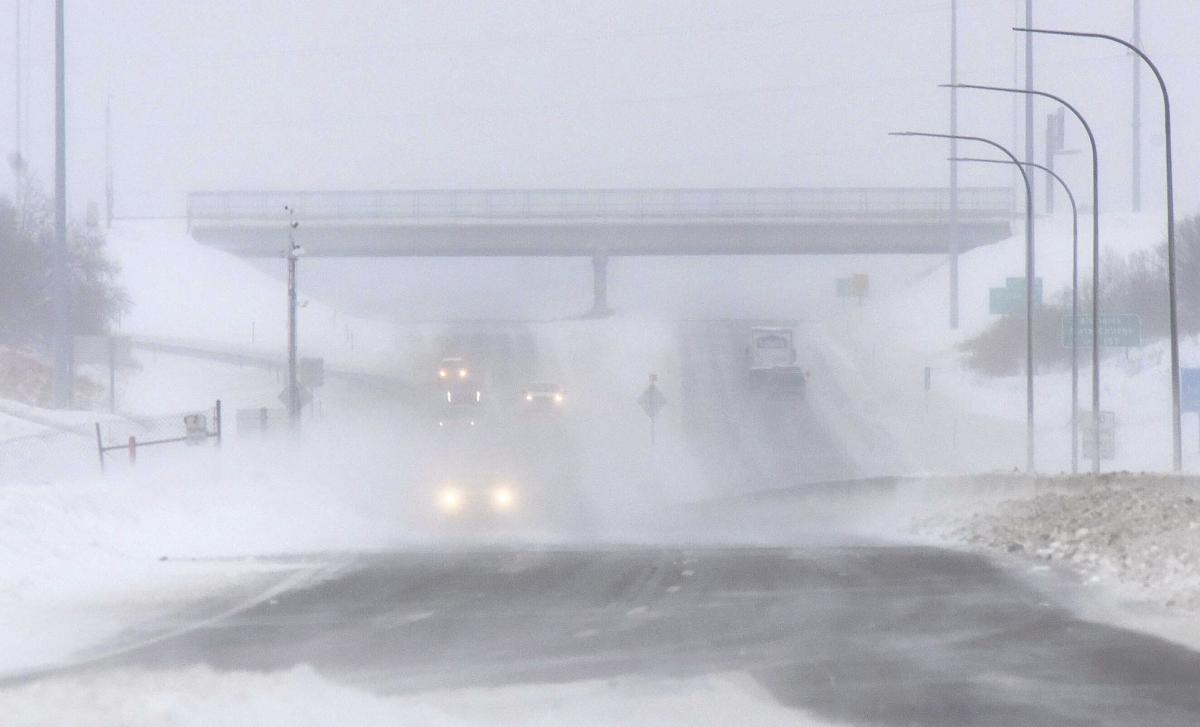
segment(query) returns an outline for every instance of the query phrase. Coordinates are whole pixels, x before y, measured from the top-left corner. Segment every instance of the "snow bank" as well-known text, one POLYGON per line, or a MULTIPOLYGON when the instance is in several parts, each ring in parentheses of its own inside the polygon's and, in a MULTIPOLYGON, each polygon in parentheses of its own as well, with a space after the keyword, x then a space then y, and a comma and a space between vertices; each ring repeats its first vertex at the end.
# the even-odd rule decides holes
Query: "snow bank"
POLYGON ((1030 479, 1024 485, 1032 489, 1028 494, 981 505, 978 501, 967 507, 918 520, 918 528, 950 540, 1048 562, 1065 564, 1092 583, 1112 587, 1123 595, 1151 601, 1182 612, 1200 613, 1200 482, 1195 478, 1136 475, 1105 475, 1097 479, 1091 477, 1030 479))
POLYGON ((147 672, 118 670, 81 676, 52 678, 0 692, 0 709, 6 723, 26 727, 106 727, 115 723, 128 727, 260 727, 267 724, 294 727, 325 727, 329 725, 452 727, 479 725, 569 725, 584 727, 618 724, 639 727, 705 724, 734 724, 744 727, 773 727, 830 724, 775 704, 767 692, 746 675, 734 673, 673 680, 622 678, 550 685, 544 684, 439 691, 413 696, 383 696, 332 681, 306 665, 275 673, 221 672, 200 666, 184 670, 147 672))

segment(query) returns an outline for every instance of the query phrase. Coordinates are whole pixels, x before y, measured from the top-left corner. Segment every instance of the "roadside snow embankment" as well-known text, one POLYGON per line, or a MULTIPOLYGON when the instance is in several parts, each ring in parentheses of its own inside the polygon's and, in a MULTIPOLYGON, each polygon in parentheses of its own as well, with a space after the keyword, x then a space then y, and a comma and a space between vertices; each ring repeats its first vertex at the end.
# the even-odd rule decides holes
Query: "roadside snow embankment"
POLYGON ((953 514, 924 520, 917 527, 953 540, 1067 565, 1093 582, 1116 586, 1122 595, 1145 599, 1188 612, 1200 612, 1200 482, 1195 478, 1141 475, 1109 475, 1096 479, 1088 477, 1041 479, 1031 482, 1037 492, 1029 496, 1007 499, 970 514, 953 514))

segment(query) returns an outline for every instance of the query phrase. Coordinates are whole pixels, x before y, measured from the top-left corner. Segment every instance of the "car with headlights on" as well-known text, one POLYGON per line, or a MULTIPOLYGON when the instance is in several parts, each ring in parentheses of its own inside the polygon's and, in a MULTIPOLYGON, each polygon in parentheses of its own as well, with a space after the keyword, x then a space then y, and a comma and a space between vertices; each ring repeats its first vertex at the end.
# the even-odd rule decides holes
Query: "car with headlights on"
POLYGON ((437 377, 437 381, 442 384, 446 384, 458 381, 465 381, 471 378, 472 372, 465 359, 461 357, 446 357, 441 360, 436 371, 437 377))
POLYGON ((522 503, 517 486, 509 479, 478 476, 443 481, 434 492, 432 506, 439 519, 446 523, 457 523, 477 525, 481 523, 502 523, 512 520, 521 509, 522 503))
POLYGON ((526 409, 532 411, 559 411, 565 403, 565 393, 562 387, 552 382, 532 382, 525 388, 523 398, 526 409))

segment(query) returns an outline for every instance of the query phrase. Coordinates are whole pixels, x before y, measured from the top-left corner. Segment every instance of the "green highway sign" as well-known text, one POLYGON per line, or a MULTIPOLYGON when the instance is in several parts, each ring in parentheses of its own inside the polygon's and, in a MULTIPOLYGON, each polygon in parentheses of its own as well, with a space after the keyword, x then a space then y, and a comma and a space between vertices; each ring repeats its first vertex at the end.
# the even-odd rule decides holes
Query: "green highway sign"
MULTIPOLYGON (((1003 288, 989 288, 989 313, 995 315, 1010 315, 1017 314, 1025 309, 1026 297, 1026 280, 1022 277, 1008 277, 1003 288)), ((1043 297, 1043 289, 1042 278, 1035 278, 1034 287, 1034 305, 1041 305, 1043 297)))
MULTIPOLYGON (((1099 337, 1099 345, 1110 347, 1136 347, 1141 345, 1141 320, 1138 314, 1106 314, 1100 316, 1099 337)), ((1078 316, 1078 325, 1074 325, 1071 316, 1061 316, 1061 339, 1063 347, 1071 349, 1073 340, 1075 347, 1091 347, 1093 339, 1093 328, 1091 316, 1078 316)))

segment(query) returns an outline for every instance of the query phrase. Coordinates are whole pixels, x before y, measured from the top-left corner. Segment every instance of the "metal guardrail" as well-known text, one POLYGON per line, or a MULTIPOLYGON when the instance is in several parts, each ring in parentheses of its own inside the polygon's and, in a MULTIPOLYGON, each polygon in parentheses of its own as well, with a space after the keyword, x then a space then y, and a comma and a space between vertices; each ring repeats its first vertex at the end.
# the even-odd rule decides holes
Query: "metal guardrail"
MULTIPOLYGON (((284 205, 294 208, 297 219, 307 222, 369 220, 415 223, 437 220, 579 220, 892 217, 943 217, 949 210, 950 194, 948 188, 756 188, 750 189, 444 190, 384 191, 215 191, 188 193, 188 226, 196 222, 217 223, 285 221, 284 205)), ((959 189, 959 211, 965 218, 1010 218, 1015 207, 1010 187, 977 187, 959 189)))

